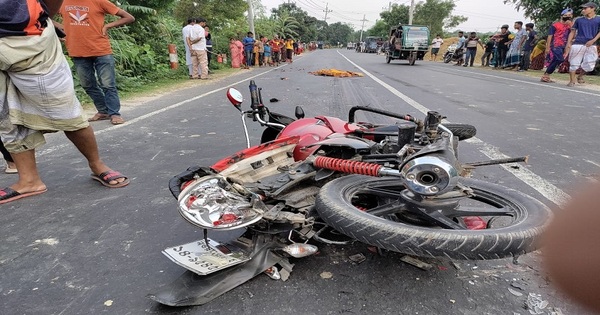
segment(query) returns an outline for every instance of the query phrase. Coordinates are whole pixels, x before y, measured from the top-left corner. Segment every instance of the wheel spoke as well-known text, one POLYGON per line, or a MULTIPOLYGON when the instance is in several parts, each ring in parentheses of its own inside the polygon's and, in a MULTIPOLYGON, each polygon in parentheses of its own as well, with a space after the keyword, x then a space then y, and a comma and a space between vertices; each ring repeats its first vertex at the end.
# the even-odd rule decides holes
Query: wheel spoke
POLYGON ((376 187, 370 187, 366 187, 361 189, 360 190, 357 194, 367 194, 374 195, 380 197, 386 197, 390 198, 399 199, 401 195, 401 190, 387 189, 376 187))
POLYGON ((462 226, 443 214, 441 210, 437 210, 432 212, 427 212, 423 211, 422 213, 426 216, 431 219, 437 224, 441 227, 449 229, 463 230, 467 228, 463 226, 462 226))
POLYGON ((389 203, 366 210, 366 212, 372 215, 377 216, 383 216, 385 215, 397 213, 402 211, 405 210, 405 204, 396 200, 389 203))
POLYGON ((454 209, 445 210, 443 211, 446 216, 454 218, 456 217, 479 216, 513 216, 514 212, 511 210, 504 207, 499 208, 491 207, 485 207, 463 206, 459 206, 458 208, 454 209))

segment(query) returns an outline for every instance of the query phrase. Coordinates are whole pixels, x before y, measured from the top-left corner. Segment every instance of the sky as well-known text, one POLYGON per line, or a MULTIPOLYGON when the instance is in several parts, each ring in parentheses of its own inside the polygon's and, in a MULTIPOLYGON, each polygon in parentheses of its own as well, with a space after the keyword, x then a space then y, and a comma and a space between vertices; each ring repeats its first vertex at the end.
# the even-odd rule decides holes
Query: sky
MULTIPOLYGON (((364 22, 364 30, 368 29, 374 25, 376 20, 380 18, 379 13, 388 9, 390 3, 410 5, 411 0, 395 0, 390 2, 389 0, 290 0, 310 15, 322 20, 325 18, 325 9, 328 8, 327 21, 329 24, 338 22, 349 23, 353 25, 355 30, 360 30, 363 24, 362 20, 363 16, 367 21, 364 22)), ((531 21, 527 19, 511 5, 504 4, 502 0, 455 0, 456 5, 453 15, 462 15, 468 17, 468 21, 459 25, 456 29, 460 29, 464 31, 489 32, 496 31, 504 24, 513 25, 515 21, 522 21, 526 23, 531 21)), ((288 0, 261 0, 262 4, 267 8, 267 12, 288 0)), ((420 0, 415 0, 416 4, 420 0)))

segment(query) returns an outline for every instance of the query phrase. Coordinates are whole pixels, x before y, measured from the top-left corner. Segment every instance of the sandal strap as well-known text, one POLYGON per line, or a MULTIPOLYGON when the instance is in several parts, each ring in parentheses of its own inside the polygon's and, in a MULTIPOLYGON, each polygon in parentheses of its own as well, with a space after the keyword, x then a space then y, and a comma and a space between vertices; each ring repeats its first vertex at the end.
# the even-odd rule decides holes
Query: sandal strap
POLYGON ((102 179, 103 181, 108 182, 122 178, 128 178, 119 172, 113 170, 109 170, 98 175, 98 177, 102 179))

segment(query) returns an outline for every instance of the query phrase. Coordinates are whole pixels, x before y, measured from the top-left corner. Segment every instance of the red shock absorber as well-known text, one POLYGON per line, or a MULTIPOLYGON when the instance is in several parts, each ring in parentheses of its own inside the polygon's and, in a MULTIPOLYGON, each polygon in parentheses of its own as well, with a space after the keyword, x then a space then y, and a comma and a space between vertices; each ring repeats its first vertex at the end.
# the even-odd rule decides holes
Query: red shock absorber
POLYGON ((377 164, 363 162, 350 160, 346 160, 334 158, 318 156, 313 163, 316 167, 323 168, 346 173, 373 176, 378 176, 382 166, 377 164))

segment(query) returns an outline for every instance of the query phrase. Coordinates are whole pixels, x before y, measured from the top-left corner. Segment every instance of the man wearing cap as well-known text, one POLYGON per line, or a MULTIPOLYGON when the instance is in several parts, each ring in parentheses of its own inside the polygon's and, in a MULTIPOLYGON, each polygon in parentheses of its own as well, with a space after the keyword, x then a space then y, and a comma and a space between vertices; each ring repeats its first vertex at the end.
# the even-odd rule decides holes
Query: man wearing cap
POLYGON ((192 79, 198 79, 198 69, 200 66, 200 79, 208 79, 208 61, 206 43, 206 36, 204 28, 206 25, 206 20, 203 18, 197 18, 196 23, 192 27, 189 35, 187 39, 188 45, 189 45, 192 59, 192 79))
POLYGON ((569 67, 570 79, 568 86, 574 86, 576 82, 582 84, 586 82, 584 78, 585 72, 589 72, 594 69, 598 55, 595 43, 600 39, 600 17, 596 16, 596 12, 597 5, 591 1, 582 5, 582 13, 583 17, 576 19, 572 27, 567 43, 565 54, 569 55, 570 69, 569 67), (584 73, 577 75, 576 72, 581 67, 584 73))
POLYGON ((541 82, 552 83, 555 82, 549 78, 550 76, 556 69, 563 62, 567 55, 565 49, 571 30, 573 14, 573 9, 568 8, 561 11, 561 20, 552 24, 549 30, 546 42, 545 55, 550 57, 550 62, 541 78, 541 82))

